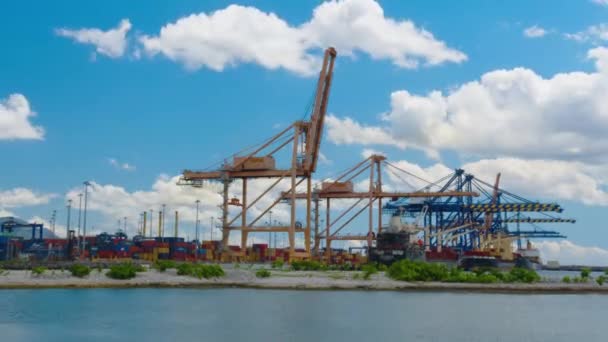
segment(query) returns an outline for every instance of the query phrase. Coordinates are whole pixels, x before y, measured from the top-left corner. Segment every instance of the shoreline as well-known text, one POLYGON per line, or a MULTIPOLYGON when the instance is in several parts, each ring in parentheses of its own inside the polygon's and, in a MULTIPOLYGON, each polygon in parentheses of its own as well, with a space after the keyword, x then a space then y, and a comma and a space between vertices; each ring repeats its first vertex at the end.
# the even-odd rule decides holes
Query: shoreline
POLYGON ((106 269, 102 272, 92 271, 90 275, 84 278, 76 278, 65 272, 34 276, 28 271, 11 271, 7 274, 0 276, 0 290, 33 289, 85 289, 108 288, 124 289, 143 288, 232 288, 282 290, 296 290, 315 291, 326 290, 349 291, 388 291, 411 292, 461 292, 517 294, 608 294, 608 285, 600 286, 594 282, 580 283, 543 282, 531 284, 508 284, 502 283, 488 284, 466 283, 416 282, 403 282, 390 279, 381 273, 373 275, 370 280, 353 279, 354 272, 341 272, 281 271, 271 270, 272 276, 268 278, 255 278, 255 270, 245 270, 227 269, 225 277, 212 279, 201 279, 185 276, 178 276, 173 269, 162 273, 155 270, 139 273, 136 278, 128 280, 114 280, 105 276, 106 269))

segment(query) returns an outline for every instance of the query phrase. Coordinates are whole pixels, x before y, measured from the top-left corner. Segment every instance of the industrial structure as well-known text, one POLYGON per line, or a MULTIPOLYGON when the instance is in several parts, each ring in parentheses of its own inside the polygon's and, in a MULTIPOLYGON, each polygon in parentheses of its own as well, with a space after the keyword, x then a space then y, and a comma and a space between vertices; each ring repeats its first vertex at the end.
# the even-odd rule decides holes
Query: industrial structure
POLYGON ((335 59, 337 54, 335 48, 328 48, 325 52, 322 66, 319 76, 311 118, 307 121, 297 121, 250 152, 244 155, 235 155, 231 161, 226 161, 219 170, 201 171, 184 170, 180 184, 196 186, 202 186, 203 182, 212 180, 223 182, 222 221, 222 252, 232 257, 242 257, 247 244, 248 234, 259 232, 283 232, 289 235, 289 256, 299 258, 309 258, 310 254, 312 183, 312 175, 316 170, 325 117, 330 93, 335 59), (286 226, 263 225, 259 220, 283 200, 289 201, 290 209, 290 223, 286 226), (282 182, 289 179, 289 189, 252 220, 248 220, 248 210, 282 182), (258 196, 250 201, 247 195, 248 182, 260 178, 273 178, 275 182, 258 196), (296 188, 305 182, 304 197, 306 201, 306 219, 303 224, 296 221, 296 188), (275 156, 286 147, 291 149, 288 168, 278 169, 276 163, 275 156), (227 248, 231 231, 241 231, 241 251, 235 251, 227 248), (229 195, 229 185, 236 180, 240 180, 242 185, 242 194, 240 199, 230 200, 229 195), (296 233, 304 233, 304 251, 296 251, 296 233), (239 213, 234 217, 228 218, 230 205, 240 208, 239 213))
POLYGON ((52 250, 60 250, 63 258, 140 259, 154 261, 160 259, 226 261, 252 261, 314 259, 328 263, 365 262, 367 256, 380 261, 424 257, 428 260, 457 259, 464 255, 479 255, 495 257, 508 262, 518 256, 534 257, 530 244, 524 249, 520 240, 530 238, 558 238, 565 237, 556 231, 541 229, 539 224, 574 223, 574 219, 557 217, 563 210, 559 204, 534 202, 501 188, 499 173, 493 185, 481 180, 461 169, 436 181, 427 181, 389 161, 385 156, 373 154, 342 173, 313 185, 313 177, 317 168, 337 51, 328 47, 324 55, 309 119, 297 121, 259 145, 236 154, 225 160, 219 168, 204 170, 184 170, 178 184, 200 188, 212 184, 220 184, 222 189, 221 240, 199 241, 199 201, 196 201, 196 234, 192 241, 179 237, 179 214, 176 210, 173 234, 165 234, 165 204, 157 212, 157 225, 152 222, 156 219, 153 210, 140 213, 137 233, 130 241, 119 220, 117 233, 86 236, 86 213, 89 182, 85 182, 85 191, 83 235, 80 235, 80 209, 82 205, 82 194, 79 206, 78 235, 69 227, 71 202, 67 205, 68 213, 67 237, 63 239, 42 239, 42 225, 10 220, 2 223, 0 235, 0 260, 18 257, 19 253, 38 258, 59 255, 52 250), (254 233, 286 233, 288 237, 287 247, 270 249, 268 244, 248 244, 249 235, 254 233), (288 205, 289 223, 281 224, 261 220, 278 205, 288 205), (333 241, 360 241, 364 252, 356 255, 332 248, 333 241), (251 182, 267 178, 271 184, 254 196, 248 193, 251 182), (407 191, 397 190, 396 179, 409 186, 408 178, 425 183, 424 187, 407 191), (16 239, 9 234, 18 226, 32 228, 31 239, 16 239), (240 232, 240 246, 230 246, 231 232, 240 232), (240 185, 240 197, 230 196, 230 186, 240 185), (300 237, 304 248, 296 248, 296 236, 300 237), (386 183, 382 178, 389 175, 394 182, 386 183), (517 240, 518 250, 514 253, 512 245, 517 240), (530 225, 534 229, 521 229, 522 225, 530 225), (303 214, 303 222, 296 218, 303 214), (382 221, 385 214, 390 219, 382 221))

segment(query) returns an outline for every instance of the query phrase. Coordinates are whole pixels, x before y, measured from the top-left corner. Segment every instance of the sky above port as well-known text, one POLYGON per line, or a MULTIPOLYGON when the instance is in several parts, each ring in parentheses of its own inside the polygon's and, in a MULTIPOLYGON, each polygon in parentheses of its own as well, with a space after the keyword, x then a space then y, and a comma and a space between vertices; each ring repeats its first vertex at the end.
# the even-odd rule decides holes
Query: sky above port
MULTIPOLYGON (((140 211, 159 208, 162 203, 182 213, 184 232, 192 234, 195 199, 202 201, 200 218, 207 227, 212 216, 219 217, 217 189, 189 189, 174 185, 183 168, 202 169, 243 148, 255 144, 305 116, 314 88, 323 48, 335 45, 338 55, 317 181, 334 175, 373 152, 381 152, 405 168, 427 179, 438 179, 459 166, 490 183, 497 172, 502 172, 502 186, 529 199, 563 204, 564 216, 578 219, 575 225, 556 225, 542 228, 559 230, 569 237, 566 241, 539 242, 546 259, 608 264, 608 236, 604 217, 608 203, 608 112, 604 102, 608 92, 608 8, 606 0, 556 1, 374 1, 370 0, 320 1, 106 1, 79 3, 72 1, 21 1, 0 3, 0 42, 0 152, 3 157, 0 187, 0 213, 48 222, 53 210, 57 210, 57 230, 66 225, 66 199, 77 201, 83 180, 93 181, 89 226, 97 230, 112 230, 123 216, 133 231, 140 211)), ((286 220, 286 211, 278 209, 274 219, 286 220)))

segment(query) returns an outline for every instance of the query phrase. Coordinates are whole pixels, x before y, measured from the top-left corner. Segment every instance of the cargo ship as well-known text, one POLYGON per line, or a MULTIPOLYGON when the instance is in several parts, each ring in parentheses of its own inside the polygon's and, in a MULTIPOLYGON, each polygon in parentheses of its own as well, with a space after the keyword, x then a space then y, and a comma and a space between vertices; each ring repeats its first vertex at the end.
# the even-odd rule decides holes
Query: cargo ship
POLYGON ((369 254, 370 261, 388 264, 404 259, 432 262, 439 262, 451 265, 457 265, 466 270, 482 267, 494 267, 504 269, 519 267, 537 270, 541 268, 540 252, 528 240, 526 247, 513 250, 513 237, 505 236, 501 233, 489 235, 483 238, 479 248, 473 250, 463 251, 444 246, 433 248, 429 248, 427 243, 418 237, 423 230, 427 236, 432 235, 416 222, 412 223, 402 222, 400 216, 396 215, 391 217, 389 225, 377 235, 375 246, 371 247, 369 254))

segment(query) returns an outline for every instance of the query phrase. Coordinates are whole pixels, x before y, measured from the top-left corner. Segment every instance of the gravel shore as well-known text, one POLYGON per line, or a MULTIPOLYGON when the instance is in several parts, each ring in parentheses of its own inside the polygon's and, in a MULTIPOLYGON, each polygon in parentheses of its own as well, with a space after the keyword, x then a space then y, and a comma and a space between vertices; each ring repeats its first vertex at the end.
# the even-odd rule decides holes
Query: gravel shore
POLYGON ((225 268, 225 277, 213 279, 201 279, 185 276, 178 276, 175 270, 168 270, 162 273, 155 270, 139 273, 136 278, 128 280, 116 280, 108 278, 103 271, 92 270, 91 274, 84 278, 73 277, 68 271, 50 270, 39 276, 33 275, 30 271, 18 270, 5 271, 0 277, 0 289, 41 288, 114 288, 177 287, 234 287, 272 289, 332 290, 373 290, 396 291, 454 291, 512 293, 599 293, 608 294, 608 285, 600 286, 593 282, 578 284, 567 284, 556 282, 544 282, 533 284, 483 284, 420 282, 404 282, 391 280, 382 273, 373 275, 370 280, 353 279, 358 272, 330 271, 326 272, 288 271, 271 270, 272 275, 268 278, 256 278, 254 269, 243 269, 225 268))

